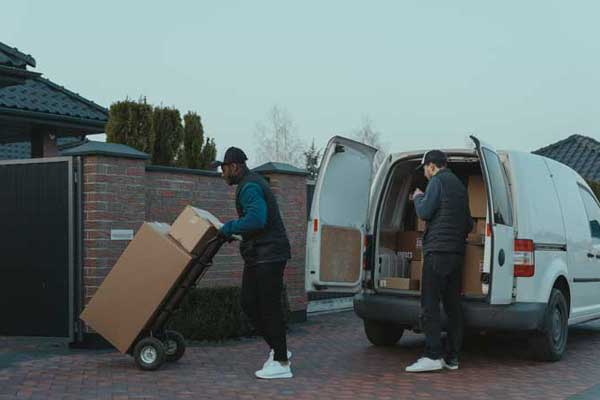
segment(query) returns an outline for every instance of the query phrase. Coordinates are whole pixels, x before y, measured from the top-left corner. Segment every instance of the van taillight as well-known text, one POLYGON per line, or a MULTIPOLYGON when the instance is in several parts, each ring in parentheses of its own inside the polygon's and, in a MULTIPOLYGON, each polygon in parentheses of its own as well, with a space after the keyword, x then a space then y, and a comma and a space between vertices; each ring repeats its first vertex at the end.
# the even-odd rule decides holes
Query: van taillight
POLYGON ((314 219, 313 222, 313 229, 314 233, 318 232, 318 219, 314 219))
POLYGON ((514 253, 513 257, 514 265, 514 277, 531 277, 534 275, 535 271, 534 242, 532 240, 520 239, 516 239, 514 242, 514 253))

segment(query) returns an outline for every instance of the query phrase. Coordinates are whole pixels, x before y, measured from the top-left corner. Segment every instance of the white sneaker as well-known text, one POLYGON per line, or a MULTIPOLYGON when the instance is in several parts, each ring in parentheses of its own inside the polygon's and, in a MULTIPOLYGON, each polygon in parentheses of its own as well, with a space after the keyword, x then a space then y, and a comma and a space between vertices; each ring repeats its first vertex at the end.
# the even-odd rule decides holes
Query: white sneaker
MULTIPOLYGON (((268 358, 263 365, 263 368, 265 368, 270 362, 274 361, 274 351, 275 350, 271 349, 268 358)), ((291 359, 292 355, 292 354, 288 349, 287 354, 288 361, 291 359)))
POLYGON ((406 372, 423 372, 438 371, 443 369, 443 365, 441 359, 434 360, 426 357, 418 359, 420 360, 411 365, 406 368, 406 372))
POLYGON ((255 377, 262 379, 271 379, 292 378, 293 376, 291 369, 291 363, 288 361, 287 365, 283 365, 283 364, 277 361, 271 361, 264 367, 260 370, 255 372, 255 377))

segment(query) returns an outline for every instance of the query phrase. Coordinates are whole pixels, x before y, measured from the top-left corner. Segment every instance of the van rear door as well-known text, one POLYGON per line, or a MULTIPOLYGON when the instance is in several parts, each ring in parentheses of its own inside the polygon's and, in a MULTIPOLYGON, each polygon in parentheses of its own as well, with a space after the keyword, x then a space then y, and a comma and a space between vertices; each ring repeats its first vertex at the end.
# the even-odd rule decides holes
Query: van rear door
POLYGON ((322 160, 313 198, 307 236, 306 287, 307 292, 316 290, 353 293, 360 289, 363 270, 362 266, 371 183, 373 174, 376 149, 343 137, 336 136, 329 141, 322 160))
POLYGON ((512 202, 507 175, 503 165, 496 151, 490 146, 483 143, 475 137, 471 137, 475 144, 480 160, 487 191, 488 205, 488 221, 491 225, 490 240, 485 240, 490 246, 488 256, 484 260, 485 269, 491 272, 489 299, 491 304, 508 304, 512 303, 514 276, 514 266, 513 261, 514 239, 513 216, 512 202))

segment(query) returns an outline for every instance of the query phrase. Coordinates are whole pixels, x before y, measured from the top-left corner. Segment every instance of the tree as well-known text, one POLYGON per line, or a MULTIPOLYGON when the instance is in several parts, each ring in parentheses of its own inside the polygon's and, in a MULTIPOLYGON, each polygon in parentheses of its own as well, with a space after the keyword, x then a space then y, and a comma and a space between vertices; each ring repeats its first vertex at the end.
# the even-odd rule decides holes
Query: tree
POLYGON ((321 150, 317 150, 313 139, 312 143, 308 150, 304 152, 305 160, 305 167, 310 179, 314 180, 318 177, 320 156, 321 150))
POLYGON ((156 165, 175 165, 180 167, 208 169, 216 157, 216 147, 214 139, 204 138, 204 129, 199 114, 190 111, 184 117, 185 126, 182 125, 180 113, 177 109, 159 106, 155 107, 147 103, 145 98, 141 98, 136 102, 128 99, 111 104, 109 112, 109 119, 106 130, 108 142, 125 144, 151 155, 152 163, 156 165))
POLYGON ((216 158, 217 152, 216 145, 214 139, 208 138, 202 149, 200 160, 199 168, 207 170, 211 169, 210 165, 216 158))
POLYGON ((204 138, 204 131, 200 116, 193 112, 187 112, 184 117, 182 156, 178 157, 178 161, 181 161, 180 165, 189 168, 200 168, 202 149, 204 138))
POLYGON ((382 149, 381 136, 380 132, 379 132, 374 129, 373 122, 369 116, 365 115, 362 120, 362 124, 360 128, 355 131, 353 137, 356 140, 360 142, 371 146, 377 149, 382 149))
POLYGON ((270 109, 264 122, 257 123, 255 133, 255 137, 257 140, 257 157, 259 161, 266 162, 271 161, 288 163, 297 166, 303 166, 303 145, 301 141, 295 134, 295 128, 292 118, 286 110, 277 106, 275 106, 270 109))
POLYGON ((138 150, 148 153, 152 153, 152 142, 151 131, 153 107, 147 103, 145 98, 140 98, 137 102, 128 99, 114 103, 110 106, 108 122, 106 126, 107 142, 124 144, 132 147, 138 150))
POLYGON ((174 165, 183 137, 183 129, 181 123, 181 117, 178 109, 166 107, 158 106, 154 108, 152 116, 152 140, 153 144, 152 161, 153 165, 174 165))
POLYGON ((177 165, 181 167, 199 169, 210 169, 210 164, 215 160, 217 151, 214 139, 208 138, 204 139, 204 129, 200 117, 197 113, 189 111, 184 117, 183 138, 183 142, 180 147, 177 159, 177 165))

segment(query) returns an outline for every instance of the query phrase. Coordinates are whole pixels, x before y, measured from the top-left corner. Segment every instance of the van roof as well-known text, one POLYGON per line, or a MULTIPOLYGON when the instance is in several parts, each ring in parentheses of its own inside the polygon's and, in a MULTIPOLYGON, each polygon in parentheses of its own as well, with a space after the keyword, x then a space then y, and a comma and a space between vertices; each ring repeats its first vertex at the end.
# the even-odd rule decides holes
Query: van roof
MULTIPOLYGON (((427 150, 420 150, 405 152, 391 153, 390 155, 393 161, 396 161, 401 159, 422 157, 425 153, 431 150, 431 149, 427 150)), ((449 156, 476 156, 476 149, 468 149, 462 148, 464 149, 439 149, 449 156)))

